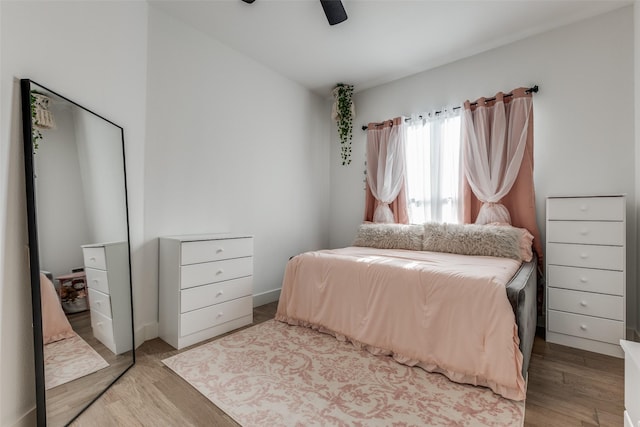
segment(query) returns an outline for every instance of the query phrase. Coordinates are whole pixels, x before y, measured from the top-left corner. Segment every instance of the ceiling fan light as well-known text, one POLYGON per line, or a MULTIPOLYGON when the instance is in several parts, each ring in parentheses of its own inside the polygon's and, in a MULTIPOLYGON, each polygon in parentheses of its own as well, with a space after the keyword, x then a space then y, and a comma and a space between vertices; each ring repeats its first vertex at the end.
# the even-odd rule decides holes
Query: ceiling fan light
POLYGON ((339 0, 320 0, 325 14, 327 18, 330 25, 335 25, 344 21, 348 18, 345 10, 341 1, 339 0))

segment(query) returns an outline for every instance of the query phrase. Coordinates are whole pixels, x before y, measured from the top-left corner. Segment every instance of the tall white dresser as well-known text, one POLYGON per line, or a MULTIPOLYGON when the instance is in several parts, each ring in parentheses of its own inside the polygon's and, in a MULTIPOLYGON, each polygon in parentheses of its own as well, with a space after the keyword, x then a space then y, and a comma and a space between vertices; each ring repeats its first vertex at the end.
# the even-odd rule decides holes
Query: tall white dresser
POLYGON ((623 195, 575 197, 551 197, 547 199, 546 246, 546 272, 547 276, 546 301, 547 312, 546 341, 623 358, 623 352, 619 344, 620 340, 625 338, 626 312, 626 201, 623 195))
POLYGON ((132 350, 133 344, 131 290, 128 244, 123 242, 99 243, 82 246, 89 298, 91 324, 94 336, 116 355, 132 350))
POLYGON ((180 349, 251 323, 253 319, 253 237, 239 234, 211 234, 199 235, 160 237, 159 242, 159 337, 176 348, 180 349))

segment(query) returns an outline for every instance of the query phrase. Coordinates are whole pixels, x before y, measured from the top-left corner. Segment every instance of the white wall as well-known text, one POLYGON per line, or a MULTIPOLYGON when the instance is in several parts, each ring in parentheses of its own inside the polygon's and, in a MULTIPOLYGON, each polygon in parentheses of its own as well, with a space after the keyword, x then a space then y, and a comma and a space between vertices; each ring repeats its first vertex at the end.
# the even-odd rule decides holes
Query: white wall
POLYGON ((76 108, 74 112, 75 130, 80 168, 80 176, 83 189, 83 200, 88 219, 90 236, 83 244, 124 241, 128 239, 127 228, 124 165, 122 146, 122 133, 120 128, 84 110, 76 108))
POLYGON ((89 241, 89 228, 85 208, 80 171, 80 165, 76 143, 73 115, 70 106, 53 103, 50 109, 55 119, 57 129, 40 131, 44 139, 39 141, 39 146, 34 155, 35 183, 37 207, 38 239, 40 268, 51 272, 54 277, 70 273, 72 268, 84 265, 81 246, 89 241))
MULTIPOLYGON (((254 306, 278 299, 285 264, 291 255, 328 246, 328 213, 329 111, 328 102, 304 88, 158 10, 150 7, 149 34, 147 104, 147 137, 145 179, 145 287, 149 301, 157 302, 157 238, 164 235, 235 232, 254 235, 254 306)), ((148 304, 143 315, 148 322, 157 320, 157 304, 148 304)))
POLYGON ((338 139, 334 129, 332 133, 332 147, 330 245, 336 247, 350 243, 363 216, 363 186, 364 154, 366 135, 360 129, 360 125, 414 112, 427 111, 447 105, 459 105, 465 100, 488 96, 520 86, 539 84, 540 92, 534 96, 535 176, 538 221, 544 238, 545 198, 551 195, 576 194, 626 193, 628 225, 627 234, 628 253, 627 318, 630 326, 635 325, 637 317, 636 270, 636 170, 634 133, 633 16, 631 6, 598 17, 536 36, 441 67, 358 93, 354 98, 358 115, 354 131, 353 152, 354 161, 350 167, 340 167, 338 139))
MULTIPOLYGON (((123 126, 125 130, 134 268, 134 289, 143 268, 136 261, 141 246, 143 193, 142 182, 144 159, 145 118, 147 6, 145 2, 64 2, 1 1, 0 6, 0 89, 2 93, 0 113, 0 184, 0 251, 2 255, 0 295, 0 426, 33 425, 32 410, 35 405, 30 295, 27 252, 26 212, 19 88, 18 78, 30 78, 62 94, 123 126)), ((140 304, 140 289, 135 288, 135 305, 140 304)))

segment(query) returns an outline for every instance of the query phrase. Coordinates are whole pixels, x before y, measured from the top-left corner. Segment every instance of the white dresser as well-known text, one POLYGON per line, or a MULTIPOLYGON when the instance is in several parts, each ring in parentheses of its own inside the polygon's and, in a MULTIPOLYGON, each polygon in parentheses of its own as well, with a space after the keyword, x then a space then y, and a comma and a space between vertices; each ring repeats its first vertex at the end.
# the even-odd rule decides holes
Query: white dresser
POLYGON ((89 297, 91 324, 94 336, 116 355, 132 350, 133 344, 131 290, 128 246, 127 242, 113 242, 111 243, 99 243, 82 246, 89 297))
POLYGON ((251 323, 253 319, 253 237, 245 235, 223 234, 160 237, 159 242, 159 337, 176 348, 180 349, 251 323))
POLYGON ((546 305, 547 309, 546 341, 619 357, 624 357, 619 341, 625 338, 626 310, 625 296, 626 292, 626 245, 625 196, 572 197, 551 197, 547 199, 546 246, 546 305))
POLYGON ((625 391, 624 389, 625 409, 624 416, 625 420, 624 427, 640 427, 640 343, 636 342, 621 340, 620 343, 624 351, 625 363, 625 391))

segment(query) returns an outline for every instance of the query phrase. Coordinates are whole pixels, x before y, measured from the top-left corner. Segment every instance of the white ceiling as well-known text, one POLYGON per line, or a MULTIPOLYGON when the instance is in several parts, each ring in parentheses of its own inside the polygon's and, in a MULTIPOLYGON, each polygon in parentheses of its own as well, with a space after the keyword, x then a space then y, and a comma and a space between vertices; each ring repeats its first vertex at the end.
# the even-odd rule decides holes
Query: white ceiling
POLYGON ((328 24, 319 0, 257 0, 252 4, 237 0, 149 0, 152 4, 253 59, 323 96, 329 96, 331 88, 338 82, 353 84, 358 91, 444 64, 539 33, 631 4, 633 0, 409 0, 342 0, 349 20, 334 26, 328 24))

